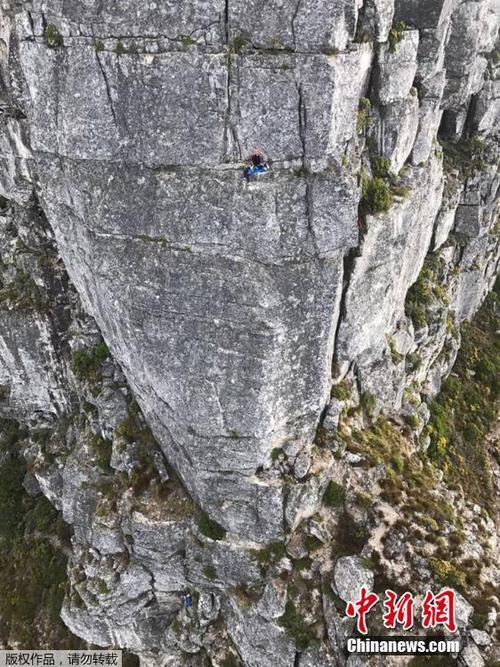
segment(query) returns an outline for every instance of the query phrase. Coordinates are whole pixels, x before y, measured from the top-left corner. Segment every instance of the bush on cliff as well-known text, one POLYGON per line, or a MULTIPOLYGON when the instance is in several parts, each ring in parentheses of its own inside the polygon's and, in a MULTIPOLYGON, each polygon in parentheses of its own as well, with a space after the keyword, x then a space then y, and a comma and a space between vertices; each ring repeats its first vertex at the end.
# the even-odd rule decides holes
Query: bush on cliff
POLYGON ((50 48, 57 48, 63 46, 64 42, 62 37, 57 28, 52 24, 48 24, 45 28, 43 33, 45 44, 50 48))
POLYGON ((385 181, 379 177, 371 179, 367 177, 362 177, 362 196, 360 205, 362 214, 375 214, 385 212, 389 210, 392 204, 393 198, 389 187, 385 181))
POLYGON ((210 519, 208 515, 204 512, 200 512, 196 519, 197 526, 201 533, 210 539, 218 541, 223 540, 226 534, 226 530, 216 522, 210 519))

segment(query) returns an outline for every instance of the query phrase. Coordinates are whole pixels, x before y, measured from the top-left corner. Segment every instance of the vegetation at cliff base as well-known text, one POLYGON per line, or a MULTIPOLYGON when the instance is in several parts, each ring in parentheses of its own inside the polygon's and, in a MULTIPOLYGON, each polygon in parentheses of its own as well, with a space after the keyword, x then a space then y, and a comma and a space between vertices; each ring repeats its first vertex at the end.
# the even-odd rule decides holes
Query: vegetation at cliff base
POLYGON ((24 461, 13 453, 16 449, 15 441, 18 435, 17 424, 1 419, 0 424, 0 526, 0 634, 0 643, 7 647, 13 639, 19 645, 37 648, 79 648, 82 642, 73 636, 60 620, 59 615, 66 586, 66 558, 61 547, 68 539, 67 527, 62 520, 59 512, 42 495, 32 498, 26 493, 23 486, 26 469, 24 461))
POLYGON ((43 310, 45 305, 40 290, 30 275, 24 271, 17 269, 14 276, 9 282, 0 284, 0 310, 15 310, 19 311, 26 310, 43 310))
POLYGON ((372 172, 374 177, 381 178, 385 178, 389 177, 391 164, 390 160, 382 156, 375 156, 371 161, 372 172))
POLYGON ((472 322, 461 325, 462 345, 452 372, 443 385, 441 392, 430 405, 431 416, 426 430, 431 439, 429 454, 443 469, 448 480, 460 484, 469 499, 486 508, 490 508, 492 500, 492 481, 488 451, 489 446, 495 456, 500 460, 500 453, 487 438, 495 426, 500 405, 500 343, 497 333, 500 326, 498 311, 500 300, 500 283, 498 279, 495 288, 488 296, 472 322))

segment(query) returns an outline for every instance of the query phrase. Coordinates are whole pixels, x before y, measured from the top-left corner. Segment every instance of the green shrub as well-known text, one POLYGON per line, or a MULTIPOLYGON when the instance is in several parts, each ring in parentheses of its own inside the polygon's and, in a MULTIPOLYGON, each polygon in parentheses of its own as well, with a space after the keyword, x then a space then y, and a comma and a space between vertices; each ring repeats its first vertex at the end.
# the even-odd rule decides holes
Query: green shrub
POLYGON ((320 539, 313 535, 306 535, 304 539, 304 544, 308 552, 314 551, 319 548, 323 547, 323 543, 320 539))
POLYGON ((217 572, 214 566, 212 565, 206 565, 203 570, 204 575, 208 580, 212 581, 217 579, 217 572))
POLYGON ((500 372, 500 349, 497 342, 497 332, 500 327, 498 312, 499 280, 472 322, 461 325, 462 343, 452 373, 443 384, 441 392, 430 404, 430 417, 426 430, 432 440, 427 455, 443 468, 447 482, 461 487, 469 501, 476 503, 488 511, 492 506, 492 476, 487 437, 496 422, 500 401, 498 387, 500 372))
POLYGON ((463 590, 465 587, 465 573, 460 571, 457 566, 447 560, 441 560, 433 557, 430 561, 431 568, 434 574, 440 583, 458 588, 463 590))
POLYGON ((264 570, 271 564, 278 561, 286 555, 286 546, 284 542, 277 542, 271 543, 266 547, 261 549, 252 549, 250 552, 251 556, 261 565, 264 570))
POLYGON ((275 447, 271 452, 271 459, 273 462, 278 460, 279 458, 283 453, 283 449, 280 447, 275 447))
POLYGON ((92 434, 89 439, 89 445, 98 466, 105 471, 110 471, 110 463, 112 451, 112 443, 98 434, 92 434))
POLYGON ((371 160, 372 173, 374 177, 385 178, 389 176, 391 164, 390 160, 381 156, 377 156, 371 160))
POLYGON ((378 177, 371 179, 367 177, 362 179, 362 196, 360 204, 362 213, 369 214, 375 214, 385 212, 389 210, 392 204, 392 194, 387 184, 382 178, 378 177))
POLYGON ((25 514, 25 526, 29 532, 54 533, 58 532, 58 522, 60 517, 60 513, 56 509, 44 496, 40 496, 36 501, 33 508, 25 514))
POLYGON ((413 413, 405 416, 405 421, 412 429, 417 430, 420 425, 420 420, 417 414, 413 413))
POLYGON ((485 149, 483 140, 478 135, 455 143, 440 140, 443 151, 443 164, 447 173, 457 171, 462 180, 470 177, 477 171, 482 171, 486 168, 485 149))
POLYGON ((101 342, 96 345, 92 348, 77 350, 72 353, 70 366, 75 376, 81 381, 86 382, 95 387, 102 383, 102 365, 109 354, 108 348, 105 343, 101 342))
POLYGON ((371 392, 366 391, 361 393, 360 399, 360 403, 365 413, 369 416, 373 415, 376 405, 376 398, 371 392))
POLYGON ((30 275, 22 270, 17 270, 13 279, 0 288, 0 309, 27 310, 35 310, 40 311, 46 309, 46 305, 38 286, 30 275))
POLYGON ((357 132, 360 133, 364 132, 370 124, 370 114, 372 106, 370 100, 365 97, 361 97, 359 101, 357 119, 357 132))
POLYGON ((414 326, 417 330, 421 329, 427 325, 429 317, 428 312, 430 307, 436 299, 433 289, 436 283, 436 278, 434 273, 428 266, 424 266, 416 281, 409 289, 406 298, 405 307, 406 315, 412 319, 414 326))
POLYGON ((24 495, 22 484, 25 473, 25 465, 18 459, 13 459, 5 462, 0 468, 0 478, 2 482, 0 486, 0 539, 8 541, 13 539, 18 536, 21 528, 21 522, 24 515, 24 509, 22 503, 22 499, 24 495))
POLYGON ((193 45, 197 44, 196 40, 194 40, 191 36, 187 35, 183 35, 181 38, 181 43, 183 48, 186 49, 193 45))
POLYGON ((392 362, 395 364, 398 364, 402 362, 404 358, 402 354, 398 352, 394 338, 390 335, 386 335, 386 340, 388 344, 391 355, 392 362))
POLYGON ((350 395, 350 391, 346 382, 342 380, 341 382, 332 386, 331 393, 331 397, 341 401, 345 401, 349 399, 350 395))
POLYGON ((115 53, 120 56, 120 55, 124 55, 128 53, 128 51, 121 40, 118 40, 115 46, 115 53))
POLYGON ((484 436, 484 435, 476 424, 472 423, 466 423, 462 431, 464 439, 467 443, 474 445, 478 444, 484 436))
POLYGON ((377 563, 373 560, 369 558, 364 558, 363 561, 363 565, 367 568, 373 571, 374 570, 376 569, 377 565, 377 563))
POLYGON ((344 488, 333 480, 328 483, 323 496, 323 503, 330 507, 338 507, 343 505, 346 497, 344 488))
MULTIPOLYGON (((157 444, 149 428, 144 422, 137 404, 133 402, 128 406, 129 414, 115 429, 115 435, 134 445, 134 469, 128 478, 135 494, 139 495, 154 483, 154 491, 163 495, 168 494, 169 500, 169 514, 182 517, 191 515, 194 509, 193 503, 183 492, 179 494, 179 489, 174 472, 169 470, 171 482, 166 483, 162 482, 155 464, 153 453, 157 450, 157 444)), ((107 458, 108 451, 106 443, 103 443, 103 456, 107 458)), ((103 457, 102 461, 105 467, 106 461, 103 457)))
POLYGON ((393 467, 398 473, 402 473, 404 469, 405 465, 403 458, 398 454, 393 454, 392 458, 391 459, 391 463, 393 467))
POLYGON ((110 588, 106 581, 102 580, 100 580, 98 584, 99 593, 102 595, 108 595, 110 592, 110 588))
POLYGON ((42 497, 34 499, 27 495, 22 485, 26 469, 23 460, 14 458, 0 465, 0 613, 3 636, 8 636, 23 644, 47 648, 52 647, 74 649, 82 647, 81 641, 73 637, 61 621, 59 615, 66 586, 66 557, 56 547, 58 540, 53 540, 53 536, 62 537, 60 514, 42 497))
POLYGON ((372 506, 374 502, 374 498, 370 494, 363 492, 358 492, 356 495, 356 503, 358 506, 366 509, 372 506))
POLYGON ((294 560, 293 563, 295 569, 300 572, 300 571, 310 569, 310 568, 312 564, 312 560, 308 557, 303 557, 305 558, 299 558, 294 560))
POLYGON ((43 33, 45 44, 50 48, 55 48, 62 47, 64 43, 61 35, 56 27, 52 24, 48 24, 45 28, 43 33))
POLYGON ((213 540, 219 541, 224 539, 227 531, 221 526, 216 522, 210 519, 208 515, 204 512, 200 512, 196 518, 196 523, 201 533, 207 537, 213 540))
POLYGON ((284 614, 277 620, 278 624, 285 628, 294 639, 299 650, 305 650, 310 643, 312 637, 309 629, 304 622, 304 615, 298 611, 293 601, 289 599, 286 603, 284 614))
POLYGON ((239 54, 247 43, 249 41, 242 35, 238 35, 233 38, 232 45, 231 45, 233 53, 239 54))
POLYGON ((104 47, 105 48, 104 44, 101 40, 97 39, 94 43, 94 47, 97 54, 98 53, 104 51, 104 47))
POLYGON ((389 33, 389 39, 388 37, 389 45, 389 51, 394 54, 397 44, 402 40, 404 33, 407 27, 405 21, 400 21, 393 25, 389 33))

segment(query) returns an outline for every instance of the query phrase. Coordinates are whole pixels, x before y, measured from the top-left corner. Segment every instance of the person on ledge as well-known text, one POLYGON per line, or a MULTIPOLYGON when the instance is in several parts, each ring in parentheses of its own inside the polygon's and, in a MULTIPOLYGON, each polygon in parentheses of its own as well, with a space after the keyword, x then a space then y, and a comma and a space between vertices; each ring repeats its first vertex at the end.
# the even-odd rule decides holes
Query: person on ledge
POLYGON ((261 150, 254 150, 246 161, 246 165, 244 171, 244 176, 247 181, 249 181, 251 177, 263 174, 269 171, 269 165, 265 162, 263 154, 261 150))

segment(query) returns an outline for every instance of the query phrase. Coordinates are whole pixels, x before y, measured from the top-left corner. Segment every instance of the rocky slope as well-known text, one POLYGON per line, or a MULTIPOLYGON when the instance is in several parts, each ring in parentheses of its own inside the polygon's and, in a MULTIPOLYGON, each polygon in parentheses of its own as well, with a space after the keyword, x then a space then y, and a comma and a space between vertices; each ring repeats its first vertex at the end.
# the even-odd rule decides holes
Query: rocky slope
MULTIPOLYGON (((498 266, 498 8, 494 0, 375 0, 284 4, 258 1, 120 2, 3 1, 1 14, 0 413, 22 427, 16 446, 27 462, 29 493, 44 493, 71 527, 69 585, 61 616, 72 632, 91 644, 122 646, 140 655, 145 665, 345 665, 343 642, 349 630, 334 604, 346 598, 369 561, 376 570, 375 581, 395 580, 418 591, 451 575, 431 543, 462 532, 460 558, 481 563, 479 579, 467 582, 456 574, 452 583, 477 606, 489 659, 499 659, 491 643, 500 596, 494 483, 486 500, 443 473, 444 453, 454 446, 450 432, 440 432, 435 397, 452 368, 460 345, 460 323, 473 317, 493 284, 498 266), (240 162, 257 145, 265 151, 273 169, 265 180, 245 183, 240 162), (421 549, 402 547, 419 516, 421 549), (196 599, 193 613, 183 610, 181 596, 188 589, 196 599), (423 507, 404 508, 421 495, 428 504, 423 507)), ((481 653, 471 635, 461 662, 482 665, 481 653)), ((483 455, 490 475, 496 472, 492 443, 483 455)), ((463 632, 473 611, 463 597, 463 632)))

